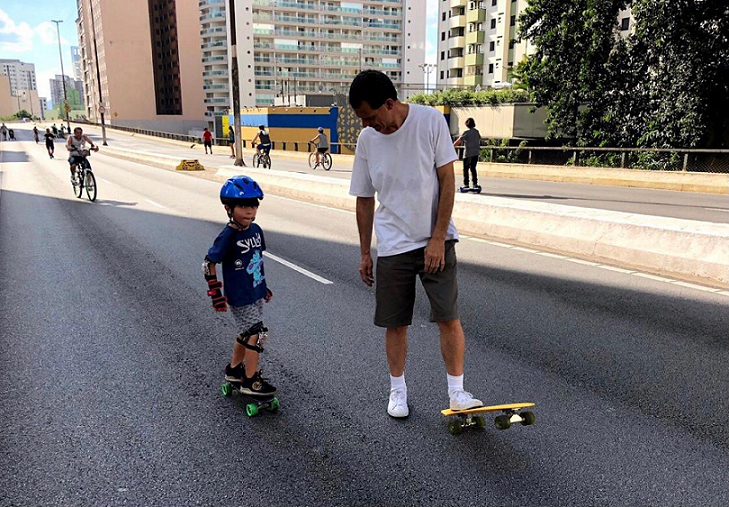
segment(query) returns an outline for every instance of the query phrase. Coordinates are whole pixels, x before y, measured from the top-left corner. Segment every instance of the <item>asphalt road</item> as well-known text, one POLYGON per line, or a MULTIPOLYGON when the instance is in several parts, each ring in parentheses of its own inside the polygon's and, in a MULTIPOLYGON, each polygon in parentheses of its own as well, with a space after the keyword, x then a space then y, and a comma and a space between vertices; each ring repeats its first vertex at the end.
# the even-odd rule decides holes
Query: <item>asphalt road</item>
MULTIPOLYGON (((485 190, 481 195, 511 198, 582 207, 720 223, 729 223, 729 197, 722 195, 620 187, 500 178, 481 178, 480 182, 485 190)), ((134 136, 109 129, 107 133, 110 146, 150 154, 161 154, 188 157, 192 154, 207 167, 218 167, 231 164, 229 147, 215 146, 215 155, 206 155, 200 145, 190 148, 134 136)), ((274 169, 311 174, 316 174, 349 179, 351 174, 351 165, 340 160, 336 161, 331 171, 325 172, 320 168, 313 172, 305 161, 288 159, 280 156, 275 150, 272 154, 274 169)), ((100 138, 100 128, 84 127, 96 138, 100 138)), ((461 165, 459 161, 456 165, 457 184, 461 183, 461 165)), ((253 151, 246 149, 245 159, 250 166, 253 151)))
POLYGON ((352 214, 267 195, 257 219, 266 232, 269 253, 333 282, 325 285, 269 257, 265 267, 274 298, 265 311, 271 332, 262 367, 280 391, 281 411, 248 420, 241 397, 223 398, 219 388, 236 331, 229 316, 212 312, 200 269, 201 260, 227 218, 217 198, 219 183, 97 155, 91 159, 100 186, 96 204, 72 196, 65 159, 48 160, 42 146, 17 141, 0 147, 0 506, 25 505, 727 505, 729 501, 729 296, 642 276, 466 237, 458 245, 461 312, 467 336, 466 387, 486 402, 536 401, 536 426, 450 435, 439 411, 447 405, 446 383, 435 326, 427 322, 428 306, 420 291, 406 372, 412 416, 403 422, 386 416, 388 381, 382 332, 373 326, 374 293, 359 281, 356 223, 352 214))

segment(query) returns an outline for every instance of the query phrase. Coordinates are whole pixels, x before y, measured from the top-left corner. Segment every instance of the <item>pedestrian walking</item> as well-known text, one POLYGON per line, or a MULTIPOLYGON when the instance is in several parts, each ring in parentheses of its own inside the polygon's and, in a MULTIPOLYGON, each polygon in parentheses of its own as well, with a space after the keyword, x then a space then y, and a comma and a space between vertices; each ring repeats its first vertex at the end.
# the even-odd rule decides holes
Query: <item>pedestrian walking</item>
POLYGON ((393 82, 383 72, 368 70, 357 75, 350 88, 348 101, 364 127, 358 138, 349 193, 357 197, 356 213, 361 249, 360 276, 366 285, 376 287, 375 325, 385 328, 385 345, 390 374, 390 393, 387 411, 391 417, 408 417, 407 388, 404 375, 407 352, 407 331, 412 322, 416 278, 419 277, 429 299, 431 308, 430 319, 439 326, 441 351, 446 367, 448 392, 451 409, 460 410, 481 406, 482 402, 463 389, 465 341, 458 310, 457 263, 455 246, 459 236, 451 217, 455 194, 454 162, 457 158, 446 121, 441 113, 434 108, 399 102, 393 82), (374 278, 371 249, 373 223, 377 239, 378 259, 374 278), (375 213, 375 194, 380 204, 375 213))
POLYGON ((202 139, 203 137, 203 142, 206 155, 208 152, 208 147, 210 150, 210 154, 212 154, 212 133, 206 128, 204 128, 203 134, 202 139))
POLYGON ((231 159, 235 159, 235 134, 234 130, 232 126, 229 126, 228 131, 228 138, 229 146, 231 150, 231 154, 230 157, 231 159))
POLYGON ((2 139, 5 141, 7 140, 8 130, 8 129, 4 122, 3 122, 1 126, 0 127, 0 134, 2 135, 2 139))
POLYGON ((52 133, 50 128, 47 128, 44 135, 45 141, 45 146, 48 152, 50 159, 54 159, 54 152, 55 148, 54 143, 54 139, 56 136, 52 133))
POLYGON ((37 125, 34 125, 33 129, 34 139, 36 144, 40 143, 39 142, 39 130, 37 127, 37 125))

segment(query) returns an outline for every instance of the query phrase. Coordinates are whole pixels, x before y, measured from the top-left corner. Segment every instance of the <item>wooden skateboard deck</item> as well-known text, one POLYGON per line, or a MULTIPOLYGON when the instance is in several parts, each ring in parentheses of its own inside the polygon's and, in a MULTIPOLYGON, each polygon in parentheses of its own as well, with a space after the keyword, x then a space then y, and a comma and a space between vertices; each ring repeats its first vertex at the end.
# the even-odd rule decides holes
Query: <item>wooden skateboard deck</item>
POLYGON ((497 429, 502 430, 508 429, 512 423, 519 423, 525 426, 533 425, 536 419, 534 413, 530 411, 525 411, 519 412, 520 409, 529 408, 535 406, 535 403, 528 402, 524 403, 517 403, 478 407, 461 411, 457 411, 446 409, 441 411, 442 415, 448 417, 457 416, 448 422, 448 431, 455 435, 460 434, 464 428, 473 427, 480 429, 485 428, 485 420, 483 416, 477 415, 489 412, 501 412, 503 413, 495 418, 494 423, 497 429))
POLYGON ((246 413, 249 417, 253 417, 257 415, 262 407, 271 412, 275 412, 279 409, 280 405, 278 398, 274 396, 262 397, 252 396, 240 390, 240 384, 235 382, 225 382, 221 387, 222 393, 226 396, 230 396, 234 390, 239 392, 248 402, 246 405, 246 413))

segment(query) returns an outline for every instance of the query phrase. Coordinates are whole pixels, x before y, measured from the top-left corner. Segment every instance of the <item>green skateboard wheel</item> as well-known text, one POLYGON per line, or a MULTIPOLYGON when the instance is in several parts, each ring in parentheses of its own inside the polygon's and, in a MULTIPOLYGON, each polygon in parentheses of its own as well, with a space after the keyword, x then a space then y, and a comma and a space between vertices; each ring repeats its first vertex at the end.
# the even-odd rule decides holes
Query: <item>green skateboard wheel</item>
POLYGON ((249 417, 253 417, 257 415, 258 413, 258 406, 255 404, 251 403, 246 405, 246 413, 249 417))
POLYGON ((485 418, 482 416, 476 416, 475 418, 476 426, 478 430, 482 430, 484 429, 486 425, 485 418))
POLYGON ((277 411, 280 407, 280 403, 278 399, 279 398, 273 398, 273 399, 270 404, 269 409, 272 413, 273 412, 277 411))
POLYGON ((457 435, 461 434, 463 430, 463 426, 461 421, 456 419, 454 419, 449 422, 448 427, 449 432, 453 435, 457 435))
POLYGON ((527 426, 535 424, 536 418, 534 413, 532 412, 527 411, 520 414, 523 420, 521 422, 522 425, 527 426))
POLYGON ((511 424, 510 421, 510 416, 506 415, 501 415, 497 417, 496 416, 494 423, 495 423, 495 427, 500 430, 505 430, 509 428, 511 424))
POLYGON ((231 384, 227 383, 226 383, 221 386, 221 390, 224 396, 229 396, 232 392, 232 388, 231 384))

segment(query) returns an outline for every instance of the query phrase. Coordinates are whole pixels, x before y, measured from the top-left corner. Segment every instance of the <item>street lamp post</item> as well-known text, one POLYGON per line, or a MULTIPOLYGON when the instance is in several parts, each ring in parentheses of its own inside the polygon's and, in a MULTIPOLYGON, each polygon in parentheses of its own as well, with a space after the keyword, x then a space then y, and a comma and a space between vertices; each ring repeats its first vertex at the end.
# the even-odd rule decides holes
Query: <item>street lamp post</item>
POLYGON ((229 54, 231 57, 230 63, 232 78, 233 111, 235 135, 235 146, 236 158, 233 166, 245 166, 242 156, 242 145, 241 132, 239 75, 237 51, 237 37, 235 11, 235 0, 228 0, 228 15, 230 26, 230 39, 229 54))
POLYGON ((62 76, 62 80, 64 96, 64 110, 66 114, 67 128, 70 134, 71 131, 70 127, 69 108, 66 87, 64 70, 63 67, 63 60, 61 48, 60 29, 60 23, 64 21, 61 20, 50 20, 56 24, 57 30, 59 51, 59 55, 61 66, 62 76))
POLYGON ((430 73, 436 69, 437 65, 429 63, 425 63, 421 64, 418 64, 418 67, 422 69, 424 73, 425 80, 426 94, 429 90, 429 77, 430 73))
POLYGON ((89 2, 91 18, 91 23, 93 39, 96 71, 97 76, 99 99, 99 107, 98 111, 101 119, 102 139, 103 146, 108 146, 107 142, 105 124, 105 112, 104 103, 102 95, 102 88, 100 76, 100 72, 96 37, 94 16, 93 11, 93 0, 89 2))

